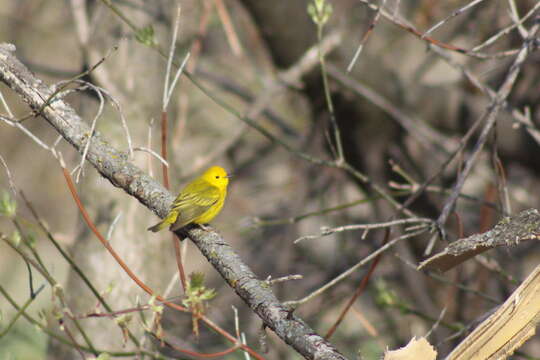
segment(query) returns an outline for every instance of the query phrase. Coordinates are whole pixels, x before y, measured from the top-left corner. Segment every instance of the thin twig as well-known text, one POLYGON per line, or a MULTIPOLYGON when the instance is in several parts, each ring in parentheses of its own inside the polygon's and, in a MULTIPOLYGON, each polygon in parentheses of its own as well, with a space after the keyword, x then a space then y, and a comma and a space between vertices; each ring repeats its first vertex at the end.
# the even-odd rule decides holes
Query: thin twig
MULTIPOLYGON (((362 51, 364 46, 368 39, 371 33, 372 33, 380 18, 381 13, 381 9, 385 7, 386 0, 382 0, 382 1, 379 7, 376 11, 376 13, 373 19, 368 28, 361 39, 357 49, 347 68, 346 72, 351 72, 358 59, 359 56, 362 51)), ((398 8, 396 5, 396 10, 398 8)))
MULTIPOLYGON (((148 333, 147 334, 151 335, 166 347, 173 349, 178 352, 183 353, 196 358, 220 358, 237 350, 240 349, 243 344, 239 343, 232 347, 226 350, 220 352, 212 353, 201 353, 182 348, 171 343, 167 341, 162 338, 157 337, 154 333, 148 333)), ((263 356, 257 355, 253 355, 259 360, 264 360, 263 356)))
POLYGON ((165 75, 163 90, 162 103, 162 111, 166 111, 168 103, 168 99, 170 98, 169 83, 170 76, 172 64, 173 63, 174 55, 180 20, 181 8, 180 4, 178 4, 174 23, 174 27, 172 33, 172 38, 170 43, 169 52, 167 58, 166 70, 165 75))
MULTIPOLYGON (((168 143, 168 116, 166 110, 161 111, 161 156, 164 161, 168 163, 168 151, 167 147, 168 143)), ((163 183, 164 187, 168 190, 170 187, 168 170, 168 166, 166 166, 162 163, 162 171, 163 183)))
MULTIPOLYGON (((189 72, 195 71, 202 48, 202 41, 205 37, 212 9, 211 0, 203 0, 202 5, 203 9, 202 14, 198 20, 198 29, 189 51, 192 56, 190 56, 191 61, 185 65, 189 72)), ((178 147, 181 143, 181 137, 187 120, 187 116, 189 109, 189 96, 184 92, 180 92, 178 100, 178 113, 174 131, 172 145, 178 147)))
MULTIPOLYGON (((177 70, 174 79, 170 85, 169 84, 170 73, 174 58, 176 43, 180 21, 181 7, 178 5, 168 59, 167 60, 166 74, 165 78, 161 118, 161 149, 163 160, 168 161, 167 153, 168 139, 168 106, 178 80, 189 58, 189 52, 185 57, 181 65, 177 70)), ((171 233, 171 240, 173 244, 178 271, 181 282, 182 290, 186 292, 186 279, 182 256, 180 250, 180 245, 175 235, 171 233)), ((166 166, 162 165, 164 185, 166 189, 170 188, 168 169, 166 166)))
POLYGON ((439 325, 444 317, 446 313, 447 308, 445 306, 442 311, 441 311, 437 320, 432 326, 428 332, 426 333, 425 338, 428 338, 439 325))
POLYGON ((214 0, 218 15, 224 28, 227 40, 235 56, 243 56, 242 46, 240 45, 240 41, 235 30, 228 12, 226 7, 222 0, 214 0))
POLYGON ((337 205, 332 207, 326 208, 292 217, 279 219, 268 219, 252 218, 252 226, 269 226, 289 224, 293 224, 305 219, 315 216, 322 215, 342 210, 362 204, 370 202, 374 200, 373 198, 365 198, 367 199, 362 199, 348 203, 337 205))
POLYGON ((365 98, 373 104, 389 115, 415 139, 421 146, 439 156, 446 156, 450 150, 455 146, 455 141, 432 128, 426 125, 425 121, 410 116, 400 109, 391 101, 379 94, 373 89, 347 75, 331 62, 328 66, 328 72, 331 77, 344 87, 365 98))
POLYGON ((148 126, 147 143, 146 150, 142 150, 140 151, 144 151, 148 150, 149 155, 147 158, 147 170, 150 176, 153 177, 152 160, 152 156, 156 156, 162 164, 165 163, 168 165, 162 157, 154 151, 150 149, 152 149, 152 130, 154 122, 154 118, 151 118, 148 126))
POLYGON ((5 160, 1 154, 0 155, 0 161, 2 164, 6 172, 7 177, 9 186, 15 198, 17 195, 17 189, 15 184, 13 180, 13 178, 6 161, 5 160))
POLYGON ((156 158, 156 159, 160 161, 163 166, 169 167, 169 165, 167 161, 157 153, 153 150, 151 148, 143 147, 136 147, 132 150, 136 151, 140 151, 145 152, 156 158))
POLYGON ((380 7, 372 3, 368 0, 358 0, 373 10, 377 10, 381 9, 381 15, 393 24, 407 31, 430 44, 436 46, 452 51, 472 57, 482 59, 489 59, 506 57, 514 55, 518 53, 520 49, 513 49, 493 54, 482 53, 466 49, 450 44, 445 43, 428 36, 424 36, 424 34, 413 26, 404 22, 403 20, 398 19, 388 12, 380 7))
POLYGON ((456 10, 452 11, 452 13, 442 20, 430 28, 422 35, 422 39, 423 39, 450 20, 451 19, 459 15, 484 1, 485 0, 476 0, 472 1, 466 5, 456 10))
POLYGON ((432 224, 434 220, 427 218, 406 218, 379 223, 363 224, 354 224, 346 225, 338 227, 331 228, 327 227, 321 227, 321 233, 318 235, 311 235, 303 236, 295 240, 294 243, 297 244, 303 240, 320 238, 324 236, 328 236, 337 233, 347 231, 357 230, 362 229, 368 231, 368 230, 384 228, 400 225, 416 223, 432 224))
POLYGON ((303 279, 303 275, 297 274, 293 274, 295 275, 289 275, 277 278, 276 279, 272 279, 271 275, 268 276, 266 280, 265 280, 267 284, 272 285, 283 282, 294 280, 299 280, 303 279))
POLYGON ((283 304, 295 307, 305 303, 320 295, 327 290, 338 283, 346 278, 354 272, 359 268, 390 248, 394 245, 399 241, 417 236, 425 232, 425 229, 414 232, 402 235, 391 240, 384 245, 380 247, 369 255, 364 258, 356 264, 351 267, 330 281, 308 295, 298 300, 284 302, 283 304))
POLYGON ((87 140, 86 138, 86 143, 82 155, 81 160, 78 166, 74 171, 78 169, 77 173, 75 177, 77 184, 80 179, 80 177, 83 173, 85 159, 86 159, 90 145, 97 123, 98 118, 100 117, 103 111, 104 105, 104 99, 102 94, 99 88, 87 82, 86 85, 93 89, 98 97, 99 101, 99 105, 98 110, 91 123, 91 126, 89 134, 86 134, 87 140))
MULTIPOLYGON (((353 295, 342 310, 338 318, 332 326, 328 331, 325 336, 326 339, 329 339, 335 332, 356 300, 362 293, 367 285, 369 280, 370 279, 380 260, 383 253, 377 255, 366 274, 363 276, 361 281, 358 287, 353 295)), ((390 231, 387 231, 385 237, 385 241, 387 240, 390 233, 390 231)))
POLYGON ((32 302, 36 299, 39 294, 44 288, 44 284, 38 288, 38 290, 32 295, 34 296, 30 296, 23 306, 19 309, 18 309, 16 314, 15 315, 0 334, 0 339, 6 335, 7 334, 8 334, 12 327, 19 318, 26 310, 32 302))
MULTIPOLYGON (((319 43, 318 51, 318 55, 321 68, 321 75, 323 83, 323 88, 326 102, 330 118, 330 122, 332 126, 334 135, 335 146, 337 150, 337 155, 336 163, 341 164, 345 162, 344 154, 340 130, 336 117, 328 80, 328 74, 327 70, 326 65, 325 55, 322 49, 322 42, 323 38, 322 34, 323 30, 323 24, 318 24, 317 27, 318 45, 319 43)), ((330 142, 330 146, 334 145, 330 142)))
POLYGON ((112 222, 107 232, 106 237, 107 241, 110 241, 114 230, 115 229, 118 222, 122 216, 122 212, 119 212, 115 217, 112 222))
POLYGON ((0 119, 7 123, 9 125, 17 128, 21 130, 25 134, 29 137, 37 144, 46 150, 50 152, 50 148, 37 137, 33 133, 27 129, 18 121, 13 120, 14 118, 13 114, 4 98, 2 92, 0 92, 0 100, 2 104, 8 113, 9 117, 1 116, 0 115, 0 119))
POLYGON ((520 34, 523 39, 526 39, 528 35, 528 32, 520 21, 518 11, 514 0, 508 0, 508 2, 510 9, 510 16, 515 25, 516 25, 518 30, 520 34))
POLYGON ((496 41, 501 37, 510 33, 512 30, 521 25, 533 15, 535 14, 538 9, 540 9, 540 2, 537 2, 523 17, 516 22, 516 21, 511 25, 501 30, 488 39, 482 43, 474 47, 471 51, 475 52, 480 50, 492 44, 496 41))

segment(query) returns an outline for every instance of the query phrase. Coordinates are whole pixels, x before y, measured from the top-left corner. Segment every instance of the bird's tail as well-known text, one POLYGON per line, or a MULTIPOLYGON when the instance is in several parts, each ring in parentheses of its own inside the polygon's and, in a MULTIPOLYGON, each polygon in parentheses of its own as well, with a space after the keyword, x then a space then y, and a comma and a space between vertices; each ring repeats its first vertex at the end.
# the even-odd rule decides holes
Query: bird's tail
POLYGON ((148 231, 157 232, 162 230, 168 226, 175 223, 177 219, 178 215, 178 211, 175 211, 173 208, 167 215, 163 220, 155 225, 150 227, 147 229, 148 231))
POLYGON ((162 230, 165 228, 170 225, 169 222, 166 221, 166 219, 162 221, 153 226, 152 226, 147 229, 148 231, 157 232, 162 230))

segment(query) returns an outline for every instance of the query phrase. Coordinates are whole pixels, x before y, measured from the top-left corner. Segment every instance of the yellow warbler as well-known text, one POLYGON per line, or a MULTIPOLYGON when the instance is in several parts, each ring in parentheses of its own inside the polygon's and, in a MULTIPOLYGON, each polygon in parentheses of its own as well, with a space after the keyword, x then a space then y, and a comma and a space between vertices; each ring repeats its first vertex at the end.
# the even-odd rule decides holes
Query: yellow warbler
POLYGON ((149 231, 156 232, 161 230, 170 225, 170 230, 174 231, 183 227, 191 223, 200 224, 205 224, 210 222, 222 209, 227 192, 229 177, 224 169, 218 166, 213 166, 205 171, 203 175, 195 179, 184 187, 172 204, 171 209, 165 218, 157 224, 148 228, 149 231))

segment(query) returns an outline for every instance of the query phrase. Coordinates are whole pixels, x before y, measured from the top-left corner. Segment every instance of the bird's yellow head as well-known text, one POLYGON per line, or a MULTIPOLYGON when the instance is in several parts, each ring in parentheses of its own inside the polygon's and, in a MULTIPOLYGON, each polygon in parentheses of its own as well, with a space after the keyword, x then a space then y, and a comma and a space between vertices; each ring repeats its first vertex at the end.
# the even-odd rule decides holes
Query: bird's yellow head
POLYGON ((218 166, 213 166, 208 169, 205 172, 202 176, 204 180, 221 189, 226 189, 229 181, 229 177, 226 171, 222 167, 218 166))

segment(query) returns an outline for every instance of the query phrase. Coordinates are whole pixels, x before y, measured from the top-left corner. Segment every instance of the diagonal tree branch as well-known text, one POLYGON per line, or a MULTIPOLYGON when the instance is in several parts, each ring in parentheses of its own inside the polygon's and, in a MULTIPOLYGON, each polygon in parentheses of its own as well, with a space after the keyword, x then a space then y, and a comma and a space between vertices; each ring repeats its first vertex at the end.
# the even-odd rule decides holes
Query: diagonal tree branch
MULTIPOLYGON (((273 293, 249 268, 219 234, 192 228, 188 234, 195 244, 227 282, 262 320, 266 326, 270 328, 282 339, 307 359, 346 359, 333 346, 319 335, 286 307, 280 303, 273 293)), ((18 94, 28 105, 33 110, 37 112, 63 136, 77 151, 82 152, 90 137, 90 128, 67 103, 60 99, 50 99, 55 93, 54 87, 50 87, 35 77, 12 53, 13 45, 0 45, 0 80, 18 94)), ((161 185, 128 160, 128 155, 113 147, 96 131, 88 148, 87 159, 99 172, 115 186, 121 188, 151 210, 161 217, 165 216, 173 199, 172 195, 161 185)))

